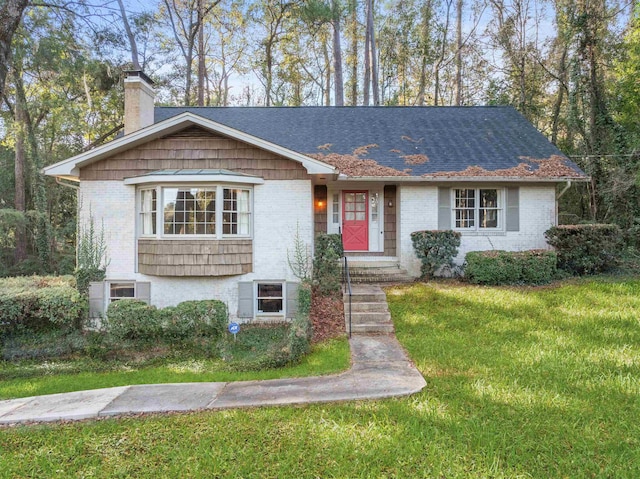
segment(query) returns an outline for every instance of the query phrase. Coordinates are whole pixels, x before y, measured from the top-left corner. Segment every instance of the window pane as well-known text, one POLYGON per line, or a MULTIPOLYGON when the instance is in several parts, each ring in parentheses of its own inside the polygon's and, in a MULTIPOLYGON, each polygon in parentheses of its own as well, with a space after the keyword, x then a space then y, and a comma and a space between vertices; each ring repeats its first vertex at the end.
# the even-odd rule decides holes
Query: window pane
POLYGON ((135 288, 134 283, 110 283, 110 297, 111 301, 124 298, 135 298, 135 288))
POLYGON ((475 189, 455 189, 455 208, 475 208, 475 189))
POLYGON ((250 232, 250 190, 233 189, 225 188, 223 194, 224 198, 223 207, 223 234, 228 235, 248 235, 250 232))
POLYGON ((455 218, 456 228, 471 228, 475 226, 474 217, 474 209, 459 209, 455 211, 455 218))
POLYGON ((258 299, 258 311, 264 313, 279 313, 283 310, 282 305, 283 304, 282 299, 258 299))
POLYGON ((495 209, 479 209, 480 221, 480 228, 498 228, 498 211, 495 209))
POLYGON ((215 234, 215 189, 209 188, 163 188, 164 212, 164 234, 173 235, 215 234))
POLYGON ((480 202, 479 207, 498 207, 498 191, 494 189, 481 189, 480 191, 479 198, 480 202))
POLYGON ((332 209, 333 221, 334 225, 339 223, 339 194, 335 193, 333 196, 332 209))
POLYGON ((258 284, 258 297, 264 298, 265 297, 282 297, 282 284, 258 284))
POLYGON ((151 190, 147 189, 140 192, 140 215, 142 234, 147 235, 156 234, 156 197, 157 193, 155 189, 151 190))

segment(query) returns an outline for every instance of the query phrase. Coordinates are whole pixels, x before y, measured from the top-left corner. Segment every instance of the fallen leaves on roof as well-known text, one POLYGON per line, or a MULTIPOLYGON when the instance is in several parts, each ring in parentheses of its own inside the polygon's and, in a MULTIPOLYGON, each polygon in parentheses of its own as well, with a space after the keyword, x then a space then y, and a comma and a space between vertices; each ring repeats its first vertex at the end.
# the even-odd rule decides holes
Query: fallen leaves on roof
POLYGON ((361 158, 356 156, 354 151, 354 155, 343 155, 335 153, 330 153, 326 154, 320 153, 308 154, 307 156, 329 164, 337 168, 341 173, 349 176, 358 177, 405 176, 409 176, 408 173, 384 166, 380 165, 374 160, 361 158))
POLYGON ((366 155, 370 149, 380 147, 376 144, 369 144, 357 148, 353 151, 353 155, 357 157, 360 157, 366 155))
POLYGON ((429 161, 429 159, 426 155, 422 154, 413 154, 409 155, 402 155, 401 158, 405 159, 405 164, 412 165, 416 165, 423 164, 429 161))
POLYGON ((425 138, 420 138, 416 140, 408 136, 404 135, 400 137, 403 140, 408 141, 412 143, 421 143, 424 139, 425 138))
POLYGON ((333 144, 331 143, 328 143, 321 145, 317 147, 318 149, 323 150, 329 150, 333 144))
POLYGON ((553 155, 548 158, 538 159, 527 157, 519 157, 523 161, 516 166, 509 168, 492 170, 488 170, 479 166, 470 166, 461 171, 449 171, 429 173, 421 176, 426 177, 481 177, 485 176, 498 177, 552 178, 577 177, 584 176, 568 164, 568 160, 564 157, 560 155, 553 155))

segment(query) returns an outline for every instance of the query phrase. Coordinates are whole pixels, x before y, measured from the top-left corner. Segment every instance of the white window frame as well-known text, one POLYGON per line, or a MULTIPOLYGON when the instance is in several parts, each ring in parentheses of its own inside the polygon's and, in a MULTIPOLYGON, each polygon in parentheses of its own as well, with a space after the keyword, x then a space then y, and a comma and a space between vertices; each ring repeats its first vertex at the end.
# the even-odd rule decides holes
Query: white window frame
POLYGON ((253 200, 253 187, 244 185, 215 183, 167 183, 138 188, 136 195, 136 211, 138 237, 147 238, 186 240, 193 239, 222 239, 253 238, 253 213, 254 209, 253 200), (177 189, 209 189, 215 191, 215 234, 164 234, 164 217, 165 189, 177 189), (223 234, 224 194, 225 189, 247 191, 248 195, 247 205, 248 211, 242 212, 237 212, 238 216, 242 215, 248 223, 248 232, 244 234, 223 234), (156 190, 156 215, 155 234, 143 234, 143 214, 149 214, 153 212, 141 212, 142 194, 146 190, 156 190))
POLYGON ((460 186, 451 188, 451 219, 452 229, 457 231, 466 232, 472 231, 479 232, 500 232, 505 231, 505 218, 504 214, 506 197, 505 188, 501 187, 485 186, 460 186), (456 191, 460 190, 474 190, 474 208, 456 208, 456 191), (495 190, 497 193, 497 207, 484 208, 480 206, 480 190, 495 190), (497 227, 482 227, 480 224, 480 210, 497 210, 497 227), (473 218, 474 226, 466 227, 458 227, 456 224, 456 211, 460 210, 473 210, 473 218))
POLYGON ((286 281, 254 281, 254 316, 258 317, 273 316, 286 316, 286 281), (260 311, 259 306, 259 299, 281 299, 282 303, 282 309, 277 312, 264 312, 260 311), (262 285, 273 285, 273 284, 281 286, 282 293, 281 297, 260 297, 258 291, 259 293, 259 286, 262 285))
POLYGON ((158 223, 157 219, 158 203, 158 192, 156 188, 140 188, 137 194, 137 203, 139 227, 139 235, 142 237, 155 237, 157 234, 157 227, 158 223), (143 196, 145 192, 149 192, 153 193, 155 191, 156 196, 155 201, 155 210, 154 212, 153 207, 148 211, 144 209, 143 196), (144 226, 146 222, 146 218, 150 218, 152 221, 151 223, 156 232, 146 233, 144 231, 144 226), (157 221, 153 222, 154 213, 157 221))
POLYGON ((107 305, 115 301, 123 299, 137 299, 138 294, 137 293, 136 281, 129 281, 125 280, 117 281, 119 280, 107 281, 107 293, 108 291, 107 300, 107 305), (111 292, 112 290, 112 286, 117 284, 120 285, 130 285, 133 289, 133 296, 129 297, 118 297, 112 296, 111 292))

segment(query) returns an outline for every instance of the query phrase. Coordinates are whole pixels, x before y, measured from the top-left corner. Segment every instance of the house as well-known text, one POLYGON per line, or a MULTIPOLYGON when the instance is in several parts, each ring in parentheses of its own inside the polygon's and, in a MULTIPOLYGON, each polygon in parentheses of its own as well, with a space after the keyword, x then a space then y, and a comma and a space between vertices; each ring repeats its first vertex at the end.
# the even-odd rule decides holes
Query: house
POLYGON ((90 214, 105 227, 110 261, 105 282, 91 286, 92 313, 102 313, 110 301, 132 296, 162 307, 191 299, 219 298, 227 302, 231 316, 243 320, 290 317, 294 314, 297 282, 287 261, 297 235, 311 249, 316 233, 342 233, 346 254, 363 260, 392 262, 417 277, 420 267, 412 248, 410 232, 427 229, 453 229, 463 233, 458 263, 468 251, 492 249, 519 250, 547 247, 543 233, 557 221, 557 190, 587 177, 512 107, 317 107, 295 108, 154 108, 153 82, 141 72, 130 72, 125 80, 125 134, 113 141, 46 168, 45 174, 80 183, 81 222, 90 214))

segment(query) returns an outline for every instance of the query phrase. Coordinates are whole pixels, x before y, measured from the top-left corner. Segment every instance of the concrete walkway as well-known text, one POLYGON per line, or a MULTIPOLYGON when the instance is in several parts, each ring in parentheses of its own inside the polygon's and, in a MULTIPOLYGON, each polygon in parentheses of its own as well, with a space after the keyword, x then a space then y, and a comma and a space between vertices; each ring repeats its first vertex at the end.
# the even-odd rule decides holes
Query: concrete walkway
POLYGON ((147 385, 138 385, 56 394, 0 401, 0 424, 78 420, 128 414, 281 405, 384 398, 408 395, 420 391, 427 383, 410 361, 395 336, 382 335, 378 336, 357 335, 350 339, 352 366, 346 373, 327 376, 256 381, 205 383, 182 383, 147 385))

